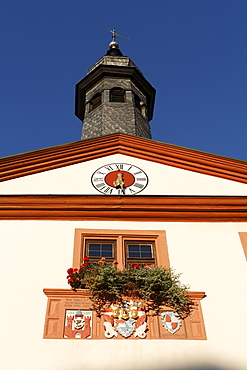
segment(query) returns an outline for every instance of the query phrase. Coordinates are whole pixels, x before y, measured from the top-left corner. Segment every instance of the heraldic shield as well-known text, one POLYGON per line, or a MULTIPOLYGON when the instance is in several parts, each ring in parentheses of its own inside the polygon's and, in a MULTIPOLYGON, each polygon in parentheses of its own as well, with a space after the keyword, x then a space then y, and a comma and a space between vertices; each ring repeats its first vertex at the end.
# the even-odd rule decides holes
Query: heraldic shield
POLYGON ((169 332, 173 334, 178 330, 182 324, 182 320, 180 318, 179 314, 175 312, 165 312, 161 314, 162 322, 162 324, 165 328, 169 332))
POLYGON ((142 339, 146 338, 146 330, 147 326, 146 319, 146 315, 144 311, 142 311, 140 307, 141 303, 130 300, 131 301, 126 301, 121 304, 112 304, 109 309, 106 309, 104 315, 105 337, 109 339, 115 336, 116 337, 120 334, 125 338, 130 337, 133 333, 134 337, 138 337, 142 339))
POLYGON ((89 338, 91 335, 91 327, 92 311, 72 310, 66 310, 66 314, 64 332, 64 337, 67 338, 89 338))

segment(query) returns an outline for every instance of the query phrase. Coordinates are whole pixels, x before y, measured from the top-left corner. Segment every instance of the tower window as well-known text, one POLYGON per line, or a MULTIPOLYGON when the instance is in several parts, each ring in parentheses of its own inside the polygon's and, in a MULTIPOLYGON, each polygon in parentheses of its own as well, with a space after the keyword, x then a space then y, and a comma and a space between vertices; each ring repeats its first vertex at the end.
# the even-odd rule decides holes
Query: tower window
POLYGON ((146 117, 146 109, 145 105, 142 100, 141 100, 137 94, 134 94, 134 100, 136 108, 137 108, 144 117, 146 117))
POLYGON ((96 108, 100 105, 101 105, 101 93, 97 93, 97 95, 96 93, 90 101, 89 104, 89 112, 93 111, 96 108))
POLYGON ((110 90, 110 102, 125 102, 125 91, 121 88, 114 88, 110 90))
POLYGON ((134 94, 134 99, 136 108, 141 112, 141 100, 138 95, 134 94))

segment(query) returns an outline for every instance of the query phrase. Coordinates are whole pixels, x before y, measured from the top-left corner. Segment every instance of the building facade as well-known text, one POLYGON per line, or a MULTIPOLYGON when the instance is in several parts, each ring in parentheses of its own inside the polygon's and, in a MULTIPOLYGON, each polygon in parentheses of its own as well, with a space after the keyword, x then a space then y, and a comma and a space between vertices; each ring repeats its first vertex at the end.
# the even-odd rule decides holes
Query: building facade
POLYGON ((247 301, 246 289, 247 223, 247 163, 240 161, 152 140, 149 123, 152 118, 155 94, 155 90, 129 58, 122 55, 117 43, 113 40, 108 51, 76 86, 76 115, 84 122, 82 140, 76 142, 0 159, 0 237, 2 268, 2 351, 0 368, 28 370, 109 369, 223 369, 246 369, 247 358, 245 348, 247 326, 244 314, 247 301), (181 276, 181 282, 190 285, 190 296, 196 306, 184 321, 168 307, 163 307, 158 315, 147 317, 144 309, 130 301, 125 308, 129 316, 114 316, 112 307, 98 318, 86 290, 73 291, 67 283, 66 277, 68 268, 78 269, 88 255, 93 260, 103 257, 110 262, 117 260, 120 269, 133 264, 150 264, 174 268, 181 276))

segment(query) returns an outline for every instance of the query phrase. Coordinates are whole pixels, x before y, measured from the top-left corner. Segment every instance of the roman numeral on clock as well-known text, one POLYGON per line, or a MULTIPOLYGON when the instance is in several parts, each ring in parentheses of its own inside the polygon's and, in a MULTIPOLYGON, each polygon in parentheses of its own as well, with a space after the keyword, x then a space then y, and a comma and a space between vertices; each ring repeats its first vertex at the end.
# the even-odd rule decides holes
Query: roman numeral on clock
POLYGON ((134 183, 133 186, 134 186, 141 189, 145 186, 143 185, 138 183, 134 183))
POLYGON ((113 171, 113 168, 109 165, 104 167, 105 168, 109 171, 113 171))
POLYGON ((108 187, 105 189, 104 188, 104 193, 107 194, 111 194, 113 190, 112 188, 108 187))
POLYGON ((106 187, 105 183, 102 182, 102 183, 94 185, 96 186, 94 187, 101 188, 100 190, 101 190, 105 187, 106 187))
POLYGON ((106 174, 100 171, 95 172, 98 174, 104 175, 106 174))
POLYGON ((123 170, 123 164, 116 164, 116 168, 119 170, 123 170))

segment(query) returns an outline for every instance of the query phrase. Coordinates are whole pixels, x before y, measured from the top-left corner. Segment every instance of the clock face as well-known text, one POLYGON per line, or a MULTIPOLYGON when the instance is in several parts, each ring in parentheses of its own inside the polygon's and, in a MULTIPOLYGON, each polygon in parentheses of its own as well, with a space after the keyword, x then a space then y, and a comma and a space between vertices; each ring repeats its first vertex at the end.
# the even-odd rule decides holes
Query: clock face
POLYGON ((109 195, 133 195, 140 192, 145 189, 148 183, 148 178, 145 172, 138 167, 130 164, 122 163, 112 163, 101 167, 94 172, 91 179, 92 183, 96 190, 104 194, 109 195))

